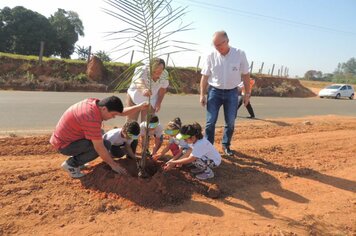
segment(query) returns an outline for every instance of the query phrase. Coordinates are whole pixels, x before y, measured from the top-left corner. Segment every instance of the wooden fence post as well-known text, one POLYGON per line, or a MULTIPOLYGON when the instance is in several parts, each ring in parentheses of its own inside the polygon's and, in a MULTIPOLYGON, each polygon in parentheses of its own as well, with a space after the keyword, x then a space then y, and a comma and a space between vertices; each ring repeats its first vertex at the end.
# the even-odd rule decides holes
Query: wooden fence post
POLYGON ((42 40, 40 43, 40 47, 39 60, 39 64, 42 65, 43 57, 44 47, 44 43, 42 40))
POLYGON ((196 69, 196 74, 198 71, 201 58, 201 55, 200 57, 199 55, 197 64, 196 69))
POLYGON ((284 76, 283 75, 283 66, 282 64, 280 71, 280 77, 284 76))
POLYGON ((170 54, 168 52, 166 62, 166 67, 168 67, 169 60, 170 54))
POLYGON ((91 56, 91 46, 89 46, 88 53, 87 63, 89 63, 91 56))
POLYGON ((273 64, 271 72, 271 76, 273 76, 274 68, 275 68, 275 64, 273 64))
POLYGON ((264 62, 262 62, 261 68, 260 68, 259 72, 261 75, 263 70, 264 64, 264 62))
POLYGON ((130 64, 129 64, 131 67, 133 60, 134 54, 134 50, 133 50, 131 55, 130 64))
POLYGON ((250 74, 252 74, 253 66, 254 62, 252 60, 250 68, 250 74))

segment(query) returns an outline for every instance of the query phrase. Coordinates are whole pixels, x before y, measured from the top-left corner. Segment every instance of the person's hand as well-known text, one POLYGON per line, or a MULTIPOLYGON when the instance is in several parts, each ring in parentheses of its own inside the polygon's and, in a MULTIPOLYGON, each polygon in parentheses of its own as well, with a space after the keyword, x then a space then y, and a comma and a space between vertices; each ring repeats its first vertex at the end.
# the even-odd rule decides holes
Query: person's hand
POLYGON ((158 113, 161 107, 161 104, 156 104, 154 109, 156 114, 157 113, 158 113))
POLYGON ((143 95, 147 97, 152 95, 152 92, 148 89, 144 89, 142 93, 143 93, 143 95))
POLYGON ((163 171, 168 171, 172 169, 175 165, 173 162, 169 161, 168 161, 163 168, 165 170, 163 171))
POLYGON ((117 163, 116 163, 112 165, 111 164, 111 168, 116 172, 119 174, 124 175, 128 175, 127 171, 121 166, 117 163))
POLYGON ((152 154, 153 160, 159 160, 157 159, 161 158, 162 155, 158 153, 157 153, 153 155, 152 154))
POLYGON ((149 106, 149 104, 146 100, 145 102, 143 102, 139 104, 141 108, 141 110, 147 110, 149 106))
POLYGON ((207 102, 206 100, 206 96, 205 95, 201 95, 200 98, 200 102, 202 106, 205 106, 207 102))
POLYGON ((245 94, 244 99, 244 106, 247 106, 249 104, 250 100, 250 94, 245 94))

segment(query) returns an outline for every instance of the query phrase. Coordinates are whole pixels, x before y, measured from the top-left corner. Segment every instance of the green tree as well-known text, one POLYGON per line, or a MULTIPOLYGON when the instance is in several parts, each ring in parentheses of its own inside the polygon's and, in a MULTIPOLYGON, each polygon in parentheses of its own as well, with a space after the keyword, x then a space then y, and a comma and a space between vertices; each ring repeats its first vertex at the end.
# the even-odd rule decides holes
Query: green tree
POLYGON ((71 11, 66 11, 62 9, 58 9, 49 19, 49 21, 53 28, 56 33, 56 46, 55 55, 61 56, 63 58, 70 58, 70 55, 74 52, 75 48, 75 44, 78 40, 80 36, 84 36, 84 28, 82 22, 79 18, 78 13, 71 11))
POLYGON ((81 60, 87 60, 89 56, 89 47, 81 46, 77 45, 79 46, 76 46, 75 51, 78 56, 78 59, 81 60))
MULTIPOLYGON (((137 62, 149 61, 149 71, 153 74, 153 58, 184 51, 191 51, 193 50, 185 46, 190 43, 170 39, 173 34, 189 30, 189 24, 184 26, 181 22, 182 17, 186 14, 186 8, 182 7, 175 8, 171 5, 172 1, 162 0, 105 0, 114 9, 104 9, 106 13, 120 20, 123 25, 127 25, 127 28, 111 32, 118 42, 117 51, 121 51, 125 54, 134 49, 143 54, 143 58, 137 62), (179 22, 178 26, 171 26, 175 22, 179 22)), ((139 176, 146 177, 145 169, 146 165, 146 152, 148 145, 148 132, 146 132, 145 142, 143 145, 142 157, 139 166, 139 176)), ((124 77, 117 86, 118 91, 123 87, 128 84, 132 77, 133 66, 123 73, 124 77)), ((146 120, 147 125, 146 129, 148 130, 148 126, 151 113, 150 108, 146 120)), ((152 75, 148 75, 149 79, 151 79, 152 75)))
POLYGON ((44 55, 47 56, 54 54, 54 49, 55 33, 46 17, 36 12, 32 11, 20 6, 13 8, 6 7, 0 10, 0 50, 5 52, 29 55, 38 55, 41 41, 45 41, 45 46, 44 55))
POLYGON ((341 68, 341 72, 345 74, 350 74, 354 76, 356 76, 356 59, 353 57, 349 59, 346 63, 342 63, 341 68))
POLYGON ((95 53, 95 54, 101 61, 106 62, 110 62, 112 60, 107 52, 100 50, 95 53))
POLYGON ((304 76, 305 79, 308 80, 319 80, 321 79, 323 75, 321 71, 311 70, 310 70, 306 72, 304 76))

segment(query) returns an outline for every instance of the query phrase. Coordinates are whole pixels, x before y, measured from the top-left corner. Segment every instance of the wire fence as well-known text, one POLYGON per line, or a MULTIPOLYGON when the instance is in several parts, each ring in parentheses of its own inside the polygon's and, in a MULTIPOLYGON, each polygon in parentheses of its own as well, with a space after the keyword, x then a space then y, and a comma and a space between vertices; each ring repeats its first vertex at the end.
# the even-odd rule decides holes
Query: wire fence
MULTIPOLYGON (((282 65, 260 61, 253 61, 253 60, 249 62, 249 66, 250 74, 256 74, 272 76, 283 77, 289 77, 289 67, 282 65)), ((201 68, 201 66, 203 66, 201 62, 202 60, 202 56, 197 56, 196 63, 193 63, 193 66, 188 66, 190 67, 194 67, 196 70, 197 73, 201 68)), ((42 41, 40 45, 39 59, 39 63, 42 64, 44 45, 42 41)), ((166 63, 166 67, 170 65, 170 62, 174 65, 172 56, 169 54, 167 54, 165 59, 166 63)), ((135 51, 133 50, 132 49, 131 53, 127 53, 130 55, 130 60, 129 64, 132 65, 132 62, 133 64, 135 57, 134 59, 135 51)), ((90 45, 88 51, 89 49, 87 61, 88 63, 92 55, 91 51, 92 47, 90 45)))

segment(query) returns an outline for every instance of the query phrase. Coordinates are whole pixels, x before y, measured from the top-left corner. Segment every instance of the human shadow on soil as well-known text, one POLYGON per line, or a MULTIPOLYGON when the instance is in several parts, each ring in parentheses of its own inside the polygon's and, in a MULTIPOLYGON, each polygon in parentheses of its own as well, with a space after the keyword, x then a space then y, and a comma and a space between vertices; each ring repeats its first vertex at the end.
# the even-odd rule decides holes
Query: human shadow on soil
POLYGON ((356 182, 354 181, 341 178, 324 174, 309 168, 301 168, 287 167, 277 164, 273 163, 262 158, 256 157, 239 152, 234 151, 234 157, 227 157, 227 159, 242 166, 248 166, 262 168, 275 171, 280 172, 287 174, 287 177, 292 176, 297 176, 309 179, 316 181, 341 189, 355 193, 356 191, 356 182))
POLYGON ((178 206, 176 204, 174 207, 170 206, 160 209, 160 211, 171 213, 188 212, 196 214, 207 215, 215 217, 220 217, 224 216, 224 214, 222 210, 212 205, 205 202, 193 200, 192 199, 178 206))
POLYGON ((266 122, 269 123, 275 124, 282 127, 289 126, 290 126, 292 125, 286 122, 274 120, 264 119, 255 117, 253 118, 241 116, 236 116, 239 118, 247 119, 253 121, 253 120, 266 122))
POLYGON ((298 203, 307 203, 310 201, 302 196, 289 190, 282 188, 281 183, 277 178, 256 168, 248 163, 242 164, 239 160, 234 157, 224 156, 225 160, 218 173, 219 175, 225 175, 222 181, 217 178, 220 189, 225 195, 222 201, 226 204, 252 212, 268 218, 274 218, 273 214, 267 210, 265 206, 270 205, 275 206, 279 206, 278 202, 271 198, 264 198, 262 195, 263 192, 269 192, 273 194, 298 203), (231 166, 234 166, 233 171, 231 166))

